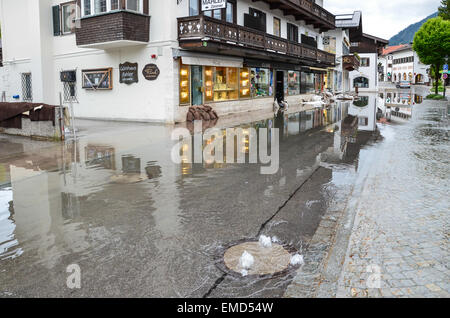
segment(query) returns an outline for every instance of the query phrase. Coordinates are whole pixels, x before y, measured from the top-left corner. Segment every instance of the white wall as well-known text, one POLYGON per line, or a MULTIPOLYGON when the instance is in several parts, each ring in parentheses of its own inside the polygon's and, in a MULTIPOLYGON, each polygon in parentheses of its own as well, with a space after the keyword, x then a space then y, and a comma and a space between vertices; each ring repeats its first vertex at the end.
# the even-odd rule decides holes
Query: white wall
POLYGON ((370 62, 369 67, 364 67, 360 66, 359 70, 350 72, 349 78, 350 76, 351 91, 355 91, 353 83, 354 79, 361 76, 369 79, 369 88, 359 88, 359 91, 364 92, 364 91, 369 92, 373 92, 377 91, 378 87, 378 57, 376 53, 363 53, 359 54, 360 58, 369 58, 370 62))
MULTIPOLYGON (((90 49, 77 47, 75 35, 53 36, 52 6, 63 3, 63 0, 0 0, 0 17, 3 39, 4 68, 0 68, 0 92, 6 91, 7 101, 12 101, 12 95, 22 95, 21 73, 32 72, 33 101, 54 104, 59 103, 59 93, 63 92, 63 85, 60 81, 60 72, 64 70, 77 70, 77 98, 79 103, 74 104, 76 117, 127 120, 173 122, 178 111, 178 62, 172 58, 172 49, 178 48, 177 35, 177 17, 189 16, 189 0, 184 0, 178 5, 176 1, 149 0, 149 13, 151 17, 150 32, 150 43, 138 46, 103 50, 90 49), (113 89, 109 91, 93 91, 82 89, 81 71, 85 69, 108 68, 113 68, 113 89), (139 83, 130 85, 120 84, 118 68, 122 62, 139 63, 139 83), (141 72, 144 66, 152 62, 160 68, 161 73, 157 81, 148 81, 144 79, 141 72), (156 54, 159 58, 151 59, 152 54, 156 54)), ((291 16, 285 17, 281 10, 271 10, 268 4, 246 0, 240 0, 237 7, 237 23, 243 25, 244 13, 248 13, 249 6, 267 12, 267 32, 273 34, 273 17, 281 18, 282 25, 282 36, 286 37, 286 25, 288 21, 299 26, 299 42, 301 35, 307 32, 309 36, 317 37, 319 49, 323 49, 322 34, 311 26, 306 26, 303 21, 297 21, 291 16)))

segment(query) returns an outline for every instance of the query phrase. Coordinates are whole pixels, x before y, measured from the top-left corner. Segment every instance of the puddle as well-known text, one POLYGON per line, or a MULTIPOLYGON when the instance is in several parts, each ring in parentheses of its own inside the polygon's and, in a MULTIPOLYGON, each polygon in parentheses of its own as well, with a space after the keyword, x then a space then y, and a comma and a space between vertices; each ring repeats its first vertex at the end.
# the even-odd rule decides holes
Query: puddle
MULTIPOLYGON (((377 127, 377 95, 368 95, 368 107, 358 107, 349 102, 340 102, 328 108, 264 118, 235 126, 256 128, 280 128, 280 169, 275 175, 260 175, 260 164, 176 164, 171 161, 172 127, 160 125, 120 125, 106 122, 93 134, 87 133, 91 121, 77 121, 84 134, 76 143, 68 142, 63 146, 0 136, 0 184, 8 184, 0 190, 0 271, 0 284, 6 290, 22 296, 35 296, 30 284, 39 289, 41 295, 56 296, 71 296, 60 286, 66 282, 66 266, 77 263, 87 277, 83 284, 91 296, 170 297, 203 297, 223 274, 215 262, 219 249, 223 260, 226 251, 220 248, 245 237, 257 237, 262 224, 271 219, 264 231, 292 247, 292 251, 283 246, 273 253, 277 256, 254 274, 282 271, 272 279, 261 278, 244 282, 226 278, 211 295, 220 297, 281 296, 292 279, 291 271, 284 272, 289 254, 295 251, 303 252, 318 226, 322 216, 335 197, 344 198, 358 171, 365 168, 365 162, 374 144, 372 136, 377 127), (273 219, 274 214, 303 182, 304 186, 299 201, 287 206, 273 219), (308 182, 309 175, 320 165, 320 170, 316 177, 308 182), (348 125, 345 121, 350 115, 354 118, 348 125)), ((236 257, 226 255, 229 270, 236 267, 236 257)), ((425 130, 419 135, 433 140, 425 130)), ((427 155, 420 149, 416 157, 427 155)), ((220 119, 215 127, 222 127, 220 119)), ((433 134, 437 138, 443 134, 433 134)))

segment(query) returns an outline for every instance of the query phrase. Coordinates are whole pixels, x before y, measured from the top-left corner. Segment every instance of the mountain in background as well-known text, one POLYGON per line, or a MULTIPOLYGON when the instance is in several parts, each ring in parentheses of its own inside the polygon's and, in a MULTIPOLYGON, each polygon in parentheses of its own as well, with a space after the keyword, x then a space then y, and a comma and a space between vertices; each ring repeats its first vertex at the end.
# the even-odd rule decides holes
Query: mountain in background
POLYGON ((415 33, 420 29, 422 25, 430 19, 438 16, 438 11, 419 22, 411 25, 391 38, 389 41, 389 46, 412 43, 414 38, 415 33))

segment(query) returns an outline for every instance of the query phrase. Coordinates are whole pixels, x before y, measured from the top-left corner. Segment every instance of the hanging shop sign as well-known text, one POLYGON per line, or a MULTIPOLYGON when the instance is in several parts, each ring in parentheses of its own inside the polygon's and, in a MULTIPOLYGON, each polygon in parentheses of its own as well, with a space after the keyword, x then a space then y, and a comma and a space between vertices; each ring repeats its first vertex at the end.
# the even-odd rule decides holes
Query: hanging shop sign
POLYGON ((105 90, 110 90, 113 88, 112 81, 112 68, 105 68, 107 69, 84 70, 82 72, 82 89, 105 90))
POLYGON ((151 81, 155 80, 159 77, 160 73, 160 71, 157 65, 153 64, 147 64, 144 68, 142 72, 145 79, 151 81))
POLYGON ((126 62, 124 63, 119 65, 120 84, 121 83, 127 84, 129 85, 134 83, 138 83, 138 63, 134 63, 126 62))
POLYGON ((202 0, 202 11, 206 11, 218 9, 222 9, 226 8, 227 2, 227 0, 202 0))

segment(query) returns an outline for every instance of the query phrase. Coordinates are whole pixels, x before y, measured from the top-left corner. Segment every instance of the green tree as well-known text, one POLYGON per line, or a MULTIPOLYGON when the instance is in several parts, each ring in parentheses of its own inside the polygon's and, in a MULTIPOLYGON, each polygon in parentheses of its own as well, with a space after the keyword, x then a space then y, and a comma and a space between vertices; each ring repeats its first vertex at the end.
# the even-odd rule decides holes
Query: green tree
POLYGON ((432 67, 435 75, 435 93, 438 94, 438 88, 440 75, 440 71, 444 64, 446 56, 450 53, 450 21, 442 19, 440 16, 429 20, 421 27, 414 37, 413 49, 418 55, 421 62, 432 67))
POLYGON ((439 16, 446 20, 450 20, 450 0, 441 0, 441 5, 438 10, 439 12, 439 16))

